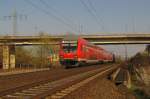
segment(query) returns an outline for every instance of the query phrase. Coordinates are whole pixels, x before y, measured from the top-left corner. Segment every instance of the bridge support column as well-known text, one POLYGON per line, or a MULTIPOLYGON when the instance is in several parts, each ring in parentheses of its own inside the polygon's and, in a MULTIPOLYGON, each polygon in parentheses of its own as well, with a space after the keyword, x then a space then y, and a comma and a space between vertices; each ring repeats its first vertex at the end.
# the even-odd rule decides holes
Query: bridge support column
POLYGON ((15 46, 10 46, 9 49, 10 54, 9 58, 10 66, 11 69, 15 68, 15 46))
POLYGON ((11 69, 15 68, 15 46, 11 46, 5 45, 3 47, 3 69, 11 69))
POLYGON ((9 69, 9 46, 5 46, 5 44, 2 49, 3 49, 3 69, 9 69))

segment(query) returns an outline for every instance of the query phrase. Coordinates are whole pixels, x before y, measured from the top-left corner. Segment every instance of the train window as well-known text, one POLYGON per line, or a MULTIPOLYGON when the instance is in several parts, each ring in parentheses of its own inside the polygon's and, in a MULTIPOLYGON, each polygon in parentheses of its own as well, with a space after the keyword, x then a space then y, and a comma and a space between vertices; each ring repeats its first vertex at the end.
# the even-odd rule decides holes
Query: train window
POLYGON ((64 53, 65 52, 69 52, 69 46, 63 46, 64 53))
POLYGON ((71 46, 70 52, 71 50, 71 52, 75 52, 77 48, 77 46, 71 46))
POLYGON ((75 52, 77 49, 77 43, 64 43, 66 44, 62 44, 62 45, 64 52, 75 52))

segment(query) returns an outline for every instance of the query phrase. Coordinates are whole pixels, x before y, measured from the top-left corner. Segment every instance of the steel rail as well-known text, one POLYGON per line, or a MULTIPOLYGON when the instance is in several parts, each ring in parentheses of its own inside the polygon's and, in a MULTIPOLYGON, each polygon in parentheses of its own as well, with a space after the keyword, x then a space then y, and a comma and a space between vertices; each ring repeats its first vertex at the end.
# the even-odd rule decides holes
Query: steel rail
MULTIPOLYGON (((109 66, 105 67, 98 69, 86 72, 71 76, 71 77, 64 78, 56 81, 40 84, 36 86, 26 89, 24 89, 20 91, 14 92, 10 92, 12 93, 1 96, 2 99, 8 98, 21 99, 19 98, 24 99, 30 99, 35 98, 37 99, 42 98, 48 96, 53 93, 58 91, 58 88, 59 90, 62 86, 62 89, 66 88, 77 83, 81 81, 81 82, 87 79, 94 79, 99 76, 104 75, 104 74, 113 70, 117 68, 117 66, 109 66)), ((91 81, 89 80, 87 80, 89 81, 91 81)))

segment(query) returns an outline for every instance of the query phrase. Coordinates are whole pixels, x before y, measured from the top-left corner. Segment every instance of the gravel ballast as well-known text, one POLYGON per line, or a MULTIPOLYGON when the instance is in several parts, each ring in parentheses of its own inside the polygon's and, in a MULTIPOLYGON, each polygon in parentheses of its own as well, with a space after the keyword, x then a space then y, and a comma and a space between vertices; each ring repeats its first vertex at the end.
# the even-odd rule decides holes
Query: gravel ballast
POLYGON ((135 99, 135 98, 132 94, 128 93, 124 92, 126 93, 120 91, 117 87, 117 86, 107 79, 103 78, 98 78, 82 87, 73 92, 65 97, 63 98, 66 99, 135 99))

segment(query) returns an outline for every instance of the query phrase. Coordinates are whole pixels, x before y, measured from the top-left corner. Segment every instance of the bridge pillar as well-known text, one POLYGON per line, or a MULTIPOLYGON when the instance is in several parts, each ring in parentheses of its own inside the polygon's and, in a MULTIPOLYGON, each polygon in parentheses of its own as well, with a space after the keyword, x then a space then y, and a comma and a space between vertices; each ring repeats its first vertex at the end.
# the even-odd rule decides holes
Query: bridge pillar
POLYGON ((15 68, 15 46, 11 46, 5 45, 3 47, 3 69, 11 69, 15 68))
POLYGON ((10 54, 9 57, 10 67, 11 69, 15 68, 15 46, 9 46, 9 50, 10 54))
POLYGON ((9 69, 9 46, 5 45, 2 47, 3 51, 3 69, 9 69))

